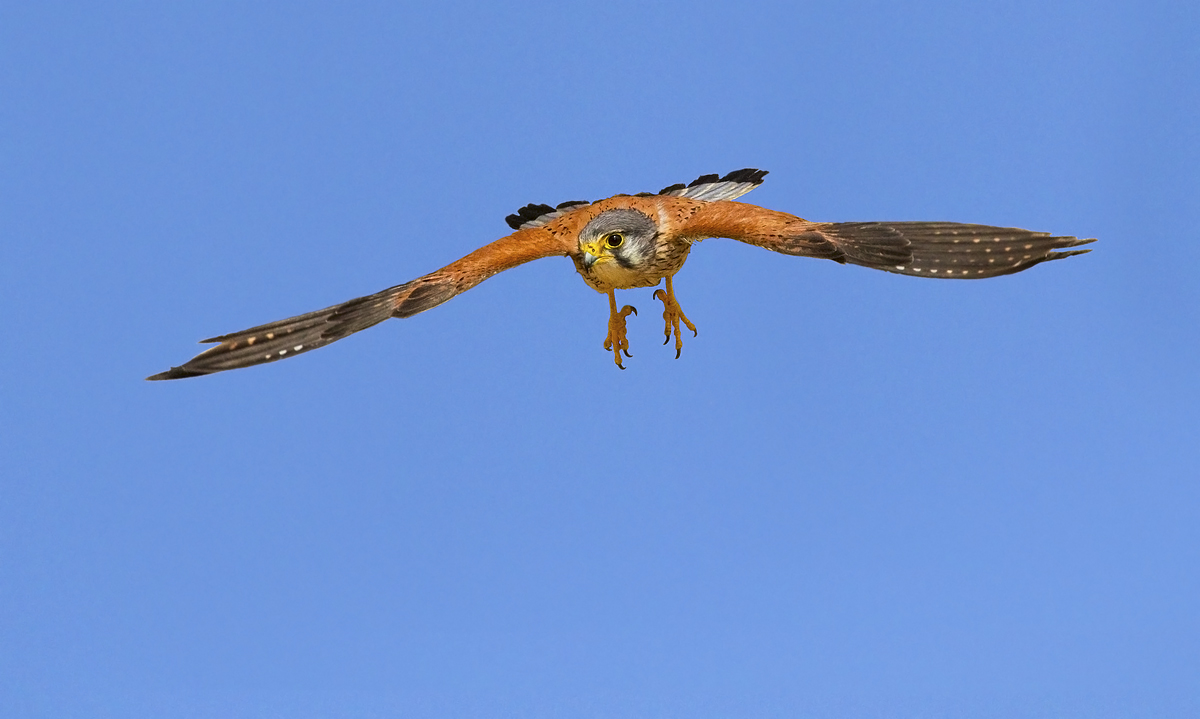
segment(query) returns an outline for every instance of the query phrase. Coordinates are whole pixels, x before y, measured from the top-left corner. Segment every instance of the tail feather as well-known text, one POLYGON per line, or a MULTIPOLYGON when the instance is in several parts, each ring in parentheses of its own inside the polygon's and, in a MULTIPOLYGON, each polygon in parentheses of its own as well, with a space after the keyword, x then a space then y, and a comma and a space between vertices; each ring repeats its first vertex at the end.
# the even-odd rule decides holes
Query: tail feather
POLYGON ((317 311, 205 340, 201 343, 220 343, 203 352, 185 364, 146 378, 152 381, 187 378, 278 361, 322 347, 392 317, 408 317, 440 304, 459 293, 454 283, 444 279, 427 277, 317 311))
POLYGON ((839 261, 911 276, 960 279, 980 279, 1019 272, 1040 263, 1086 253, 1091 250, 1067 250, 1096 241, 1021 229, 945 222, 849 222, 823 224, 813 229, 840 251, 841 256, 832 258, 839 261))

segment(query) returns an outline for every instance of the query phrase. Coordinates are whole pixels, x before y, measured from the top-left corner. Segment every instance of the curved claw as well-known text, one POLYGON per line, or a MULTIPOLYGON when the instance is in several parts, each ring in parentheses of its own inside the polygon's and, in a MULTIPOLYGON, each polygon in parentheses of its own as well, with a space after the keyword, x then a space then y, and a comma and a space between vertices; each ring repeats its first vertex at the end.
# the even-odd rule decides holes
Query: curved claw
POLYGON ((664 312, 663 316, 667 323, 663 345, 669 344, 671 337, 671 320, 668 297, 665 291, 661 289, 656 289, 652 295, 652 298, 664 302, 664 312))
POLYGON ((683 313, 674 295, 671 276, 665 278, 666 285, 665 289, 658 289, 652 294, 653 298, 663 302, 664 308, 663 317, 665 322, 664 331, 664 345, 668 344, 673 336, 675 340, 676 354, 676 359, 680 358, 682 347, 681 324, 685 326, 693 332, 693 336, 698 336, 697 328, 683 313))
POLYGON ((609 331, 604 343, 604 349, 613 352, 614 362, 620 369, 625 370, 621 360, 622 352, 627 357, 632 357, 628 350, 628 340, 626 336, 626 319, 630 314, 637 315, 636 307, 629 305, 622 307, 618 312, 613 294, 610 290, 609 295, 610 310, 609 331))

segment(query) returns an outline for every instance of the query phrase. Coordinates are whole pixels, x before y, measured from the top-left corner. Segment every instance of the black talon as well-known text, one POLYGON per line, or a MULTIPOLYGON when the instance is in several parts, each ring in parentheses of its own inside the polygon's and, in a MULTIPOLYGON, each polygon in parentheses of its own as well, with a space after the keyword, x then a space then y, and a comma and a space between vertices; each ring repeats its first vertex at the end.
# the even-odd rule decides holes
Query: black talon
POLYGON ((676 359, 679 359, 681 355, 681 349, 677 349, 676 359))
POLYGON ((625 355, 626 357, 631 358, 632 356, 628 351, 627 349, 623 349, 621 350, 625 355))

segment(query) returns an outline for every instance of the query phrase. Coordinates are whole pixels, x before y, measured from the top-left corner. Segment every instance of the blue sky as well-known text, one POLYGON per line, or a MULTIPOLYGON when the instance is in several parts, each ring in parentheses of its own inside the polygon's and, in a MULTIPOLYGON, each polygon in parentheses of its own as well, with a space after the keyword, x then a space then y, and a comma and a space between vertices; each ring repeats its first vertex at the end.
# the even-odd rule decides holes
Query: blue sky
POLYGON ((1001 3, 495 4, 11 3, 0 9, 0 296, 8 325, 0 365, 0 715, 15 717, 1174 717, 1200 712, 1199 374, 1200 12, 1193 3, 1001 3), (520 206, 643 191, 748 166, 772 171, 746 201, 816 220, 955 220, 1100 238, 1092 254, 990 281, 934 282, 775 254, 721 239, 699 245, 675 281, 680 304, 700 330, 675 361, 649 290, 627 291, 633 357, 621 373, 602 349, 608 305, 560 258, 519 267, 424 315, 390 322, 293 361, 173 383, 141 379, 192 357, 198 339, 305 312, 419 277, 508 232, 503 218, 520 206))

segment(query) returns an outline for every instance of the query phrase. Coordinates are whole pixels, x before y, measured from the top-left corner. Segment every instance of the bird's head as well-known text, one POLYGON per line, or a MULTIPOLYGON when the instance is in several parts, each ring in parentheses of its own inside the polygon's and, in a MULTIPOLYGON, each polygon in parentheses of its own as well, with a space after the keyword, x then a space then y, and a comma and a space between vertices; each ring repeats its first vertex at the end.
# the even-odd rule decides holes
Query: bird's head
POLYGON ((590 221, 580 233, 578 242, 583 267, 587 269, 613 262, 623 268, 630 269, 639 267, 654 256, 654 246, 658 231, 657 225, 650 217, 638 210, 625 208, 606 210, 590 221))

